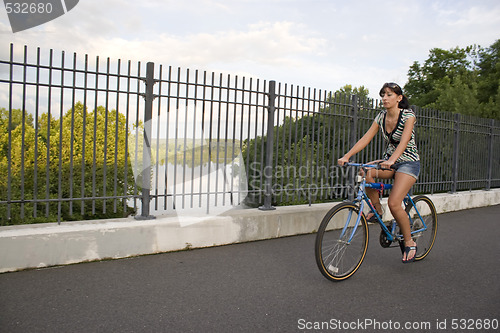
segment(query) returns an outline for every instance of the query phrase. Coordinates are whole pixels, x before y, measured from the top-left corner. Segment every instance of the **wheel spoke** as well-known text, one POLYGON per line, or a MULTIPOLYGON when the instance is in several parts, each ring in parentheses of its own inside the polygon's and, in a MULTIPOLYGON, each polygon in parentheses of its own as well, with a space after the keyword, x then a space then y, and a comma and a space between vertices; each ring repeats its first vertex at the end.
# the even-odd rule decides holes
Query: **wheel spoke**
POLYGON ((359 215, 356 205, 344 203, 333 208, 324 218, 319 228, 316 240, 316 258, 318 266, 323 275, 329 279, 336 281, 345 279, 351 276, 359 267, 365 256, 368 240, 368 229, 364 217, 360 217, 359 225, 355 228, 356 222, 359 215))

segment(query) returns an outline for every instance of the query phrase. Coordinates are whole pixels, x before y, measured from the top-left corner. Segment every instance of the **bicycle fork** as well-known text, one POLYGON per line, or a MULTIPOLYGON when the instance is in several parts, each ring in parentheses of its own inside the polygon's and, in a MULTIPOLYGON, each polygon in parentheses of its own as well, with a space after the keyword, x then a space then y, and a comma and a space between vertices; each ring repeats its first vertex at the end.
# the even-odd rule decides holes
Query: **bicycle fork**
MULTIPOLYGON (((364 202, 362 201, 359 208, 359 213, 356 219, 355 225, 354 226, 349 237, 346 241, 342 242, 348 245, 349 245, 353 238, 355 234, 361 220, 361 217, 364 206, 364 202)), ((346 235, 347 229, 350 224, 350 223, 352 216, 353 210, 350 210, 348 214, 347 220, 345 224, 341 233, 339 241, 343 240, 345 235, 346 235)))

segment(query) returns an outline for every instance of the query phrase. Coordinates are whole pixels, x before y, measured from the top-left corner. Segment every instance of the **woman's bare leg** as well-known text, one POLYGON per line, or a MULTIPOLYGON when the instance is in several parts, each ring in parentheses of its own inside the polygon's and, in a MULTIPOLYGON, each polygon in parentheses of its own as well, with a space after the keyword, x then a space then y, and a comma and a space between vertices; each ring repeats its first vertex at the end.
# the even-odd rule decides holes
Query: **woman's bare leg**
MULTIPOLYGON (((366 176, 366 181, 371 183, 375 182, 375 178, 384 179, 390 179, 394 176, 394 171, 379 170, 373 169, 369 169, 366 176)), ((383 213, 382 212, 378 190, 370 188, 366 188, 367 195, 372 203, 379 214, 383 213)))
MULTIPOLYGON (((402 201, 413 185, 416 181, 415 177, 402 173, 396 173, 392 190, 389 196, 388 203, 389 208, 393 216, 396 220, 404 237, 405 246, 414 246, 416 244, 411 237, 411 230, 409 218, 402 205, 402 201)), ((415 256, 416 252, 413 250, 408 253, 408 257, 402 256, 404 261, 411 259, 415 256)))

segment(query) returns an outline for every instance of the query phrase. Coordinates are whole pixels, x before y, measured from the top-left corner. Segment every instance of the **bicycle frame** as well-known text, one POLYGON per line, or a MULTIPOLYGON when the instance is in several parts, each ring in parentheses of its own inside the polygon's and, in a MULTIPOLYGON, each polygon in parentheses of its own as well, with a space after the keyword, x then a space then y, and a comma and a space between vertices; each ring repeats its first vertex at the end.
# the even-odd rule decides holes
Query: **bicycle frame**
POLYGON ((414 245, 415 253, 414 258, 404 259, 413 248, 405 244, 404 238, 394 219, 389 223, 385 223, 371 202, 366 192, 368 188, 383 190, 393 188, 391 184, 370 183, 365 180, 368 168, 382 169, 379 165, 347 163, 347 166, 361 167, 365 174, 357 176, 353 189, 356 193, 355 199, 340 203, 329 209, 323 218, 316 233, 315 248, 316 263, 323 276, 332 281, 342 281, 352 276, 359 268, 365 258, 368 248, 370 229, 367 223, 363 210, 371 211, 375 217, 373 221, 379 224, 381 228, 379 239, 380 245, 384 248, 399 247, 403 255, 403 263, 421 260, 426 257, 434 245, 437 229, 437 214, 434 204, 426 195, 419 195, 413 198, 407 193, 403 199, 402 208, 409 217, 411 226, 411 237, 416 244, 414 245))
MULTIPOLYGON (((358 191, 353 203, 359 206, 359 211, 362 213, 366 204, 370 210, 376 217, 378 223, 386 235, 388 241, 392 242, 403 239, 402 235, 395 235, 395 224, 393 224, 390 231, 383 222, 381 217, 375 209, 366 193, 365 188, 383 189, 391 189, 393 184, 373 183, 366 183, 366 175, 356 177, 361 177, 361 181, 359 181, 359 186, 358 191)), ((405 209, 410 205, 414 207, 423 225, 423 227, 417 230, 411 232, 412 235, 427 230, 427 226, 425 222, 409 194, 407 194, 403 201, 405 209)), ((366 168, 373 168, 380 169, 380 165, 349 163, 345 165, 366 168)), ((361 214, 358 214, 356 222, 348 241, 350 243, 360 222, 361 214)), ((350 220, 351 216, 348 216, 347 222, 341 234, 343 236, 350 220)), ((413 221, 409 213, 407 213, 410 221, 410 226, 413 226, 413 221)))

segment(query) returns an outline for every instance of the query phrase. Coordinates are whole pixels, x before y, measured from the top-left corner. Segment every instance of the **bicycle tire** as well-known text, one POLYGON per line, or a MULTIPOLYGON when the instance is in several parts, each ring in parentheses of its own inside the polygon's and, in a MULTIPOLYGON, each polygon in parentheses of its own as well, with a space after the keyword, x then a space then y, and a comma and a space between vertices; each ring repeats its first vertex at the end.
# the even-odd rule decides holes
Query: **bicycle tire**
POLYGON ((424 259, 429 253, 434 245, 437 233, 438 221, 435 207, 432 201, 427 196, 421 195, 412 199, 420 215, 417 214, 413 205, 411 204, 406 207, 406 211, 413 222, 412 231, 420 229, 423 225, 420 216, 421 216, 427 226, 427 230, 412 235, 412 237, 417 244, 417 252, 415 256, 416 261, 424 259))
POLYGON ((352 232, 359 214, 358 207, 352 203, 341 203, 330 209, 323 219, 316 234, 315 249, 316 262, 321 273, 328 279, 332 281, 341 281, 350 277, 358 270, 364 259, 368 248, 368 226, 364 214, 361 214, 360 222, 353 235, 352 232), (352 241, 346 243, 350 237, 352 241))

